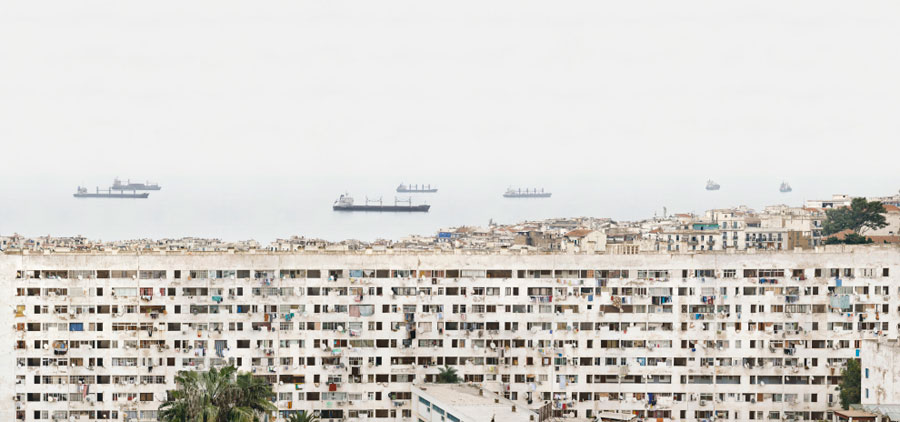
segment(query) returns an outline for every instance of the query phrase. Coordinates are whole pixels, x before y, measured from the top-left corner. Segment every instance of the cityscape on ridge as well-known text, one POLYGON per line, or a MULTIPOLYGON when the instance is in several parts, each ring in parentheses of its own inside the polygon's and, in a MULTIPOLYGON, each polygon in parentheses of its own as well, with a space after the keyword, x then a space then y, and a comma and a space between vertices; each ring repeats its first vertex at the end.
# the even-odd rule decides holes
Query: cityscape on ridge
POLYGON ((757 212, 746 207, 710 210, 701 215, 676 213, 633 222, 583 217, 443 229, 434 235, 379 242, 328 242, 298 237, 262 244, 197 238, 96 242, 80 237, 1 237, 0 272, 15 295, 6 318, 16 362, 13 402, 19 419, 65 416, 72 419, 181 420, 192 400, 227 400, 205 386, 199 399, 172 393, 173 386, 190 392, 209 381, 263 395, 242 397, 236 406, 250 408, 272 420, 426 420, 430 414, 457 421, 601 421, 759 419, 775 414, 793 421, 891 414, 893 367, 877 364, 900 358, 900 287, 891 282, 900 269, 900 195, 871 198, 836 195, 794 207, 776 205, 757 212), (855 368, 862 403, 847 411, 853 399, 845 391, 853 375, 848 368, 855 368))
MULTIPOLYGON (((507 224, 491 222, 483 226, 444 227, 432 235, 412 235, 398 239, 385 239, 369 242, 354 240, 331 241, 295 236, 262 244, 254 240, 228 242, 217 239, 196 238, 115 240, 103 242, 82 237, 0 235, 0 249, 9 252, 20 250, 68 252, 105 251, 187 251, 198 252, 235 251, 306 252, 376 252, 390 250, 396 252, 462 251, 483 252, 615 254, 696 253, 708 251, 779 250, 809 249, 824 245, 828 236, 822 232, 827 210, 851 206, 853 195, 835 194, 830 199, 808 200, 799 206, 771 205, 756 211, 745 206, 708 210, 701 214, 663 212, 651 218, 635 221, 615 221, 609 218, 589 217, 556 218, 507 224)), ((866 198, 884 204, 886 223, 884 227, 867 231, 865 235, 878 244, 900 244, 900 193, 896 195, 866 198)))

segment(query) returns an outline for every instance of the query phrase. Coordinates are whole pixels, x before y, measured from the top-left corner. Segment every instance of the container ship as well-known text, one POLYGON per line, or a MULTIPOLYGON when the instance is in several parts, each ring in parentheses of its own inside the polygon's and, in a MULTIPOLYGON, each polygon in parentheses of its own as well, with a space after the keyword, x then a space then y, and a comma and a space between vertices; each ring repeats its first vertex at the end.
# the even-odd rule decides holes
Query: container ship
POLYGON ((157 184, 150 184, 149 182, 143 183, 132 183, 129 179, 126 183, 122 183, 121 179, 115 178, 112 187, 111 185, 111 190, 127 191, 148 190, 159 190, 162 188, 157 184))
POLYGON ((503 195, 504 197, 509 198, 547 198, 551 197, 552 193, 543 191, 545 189, 517 189, 509 188, 503 195))
POLYGON ((436 193, 438 188, 432 188, 431 185, 406 185, 401 183, 396 190, 399 193, 436 193))
POLYGON ((343 194, 333 203, 333 211, 362 211, 385 212, 428 212, 431 206, 426 204, 418 205, 412 205, 411 199, 404 200, 396 199, 394 205, 383 205, 381 200, 371 201, 367 199, 365 205, 354 204, 354 199, 347 194, 343 194))
POLYGON ((100 190, 98 186, 95 192, 89 192, 85 187, 78 187, 76 193, 72 195, 76 198, 135 198, 139 199, 148 198, 149 193, 138 193, 135 191, 130 192, 132 193, 121 191, 114 191, 113 189, 105 190, 100 190))

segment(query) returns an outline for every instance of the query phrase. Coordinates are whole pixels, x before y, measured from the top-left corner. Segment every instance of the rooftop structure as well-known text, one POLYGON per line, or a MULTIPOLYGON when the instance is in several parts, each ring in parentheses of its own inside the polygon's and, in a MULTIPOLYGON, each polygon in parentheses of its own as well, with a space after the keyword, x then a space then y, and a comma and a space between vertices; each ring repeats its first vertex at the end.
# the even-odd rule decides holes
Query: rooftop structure
POLYGON ((538 411, 527 408, 525 402, 516 402, 478 386, 462 384, 429 384, 427 385, 412 385, 411 390, 412 396, 413 420, 432 422, 452 421, 457 422, 541 422, 550 417, 549 412, 542 419, 539 411, 541 406, 537 405, 538 411))

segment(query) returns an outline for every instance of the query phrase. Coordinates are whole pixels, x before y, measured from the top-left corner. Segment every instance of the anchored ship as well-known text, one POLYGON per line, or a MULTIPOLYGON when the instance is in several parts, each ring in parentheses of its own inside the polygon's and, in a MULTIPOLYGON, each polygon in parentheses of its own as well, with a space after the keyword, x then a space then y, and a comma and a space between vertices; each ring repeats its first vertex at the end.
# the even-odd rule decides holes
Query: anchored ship
POLYGON ((76 198, 148 198, 149 193, 137 193, 135 190, 130 193, 121 191, 113 191, 113 189, 101 190, 97 187, 95 192, 91 193, 86 188, 78 186, 76 193, 72 195, 76 198))
POLYGON ((791 186, 787 183, 786 182, 782 182, 779 189, 780 192, 785 193, 791 192, 792 190, 791 186))
POLYGON ((367 197, 365 205, 360 205, 354 204, 354 199, 347 194, 343 194, 333 203, 333 211, 365 211, 388 212, 428 212, 431 206, 426 204, 418 205, 412 205, 410 198, 405 200, 395 198, 394 205, 383 205, 381 199, 375 200, 369 200, 367 197))
POLYGON ((720 189, 720 185, 712 180, 708 180, 705 189, 709 191, 718 190, 720 189))
POLYGON ((518 189, 508 188, 506 192, 502 195, 505 197, 508 198, 547 198, 551 197, 552 193, 543 191, 545 189, 518 189))
POLYGON ((396 191, 400 193, 437 193, 437 188, 432 188, 430 184, 428 185, 406 185, 402 183, 397 187, 396 191))
POLYGON ((150 184, 149 182, 143 183, 132 183, 129 179, 126 183, 122 183, 120 179, 116 178, 112 186, 111 185, 111 190, 129 191, 144 190, 159 190, 162 188, 157 184, 150 184))

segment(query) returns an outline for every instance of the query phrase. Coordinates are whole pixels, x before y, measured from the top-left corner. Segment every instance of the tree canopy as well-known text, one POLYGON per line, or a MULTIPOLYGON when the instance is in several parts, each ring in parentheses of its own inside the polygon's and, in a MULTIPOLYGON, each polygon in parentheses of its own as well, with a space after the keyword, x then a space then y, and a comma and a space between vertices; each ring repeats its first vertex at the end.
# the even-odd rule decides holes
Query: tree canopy
POLYGON ((460 381, 456 369, 446 364, 440 371, 437 377, 437 382, 446 384, 453 383, 459 383, 460 381))
POLYGON ((319 417, 315 414, 304 411, 300 411, 290 415, 287 422, 314 422, 319 421, 319 417))
POLYGON ((256 422, 261 420, 261 415, 278 409, 269 401, 274 395, 271 385, 249 373, 239 373, 232 365, 221 369, 211 369, 207 372, 187 371, 180 372, 175 376, 176 390, 170 391, 169 398, 159 407, 159 417, 161 421, 170 422, 256 422))
POLYGON ((882 203, 878 201, 868 201, 864 198, 854 198, 851 203, 850 207, 831 209, 826 210, 826 219, 823 224, 823 234, 827 236, 849 229, 858 235, 862 235, 865 229, 879 229, 887 226, 886 217, 883 215, 886 211, 882 203))
POLYGON ((841 406, 846 411, 851 404, 856 404, 860 403, 860 387, 861 383, 860 362, 855 359, 850 359, 844 368, 841 373, 841 381, 839 385, 841 406))
POLYGON ((846 235, 843 239, 839 238, 836 236, 832 236, 825 239, 825 244, 869 244, 874 243, 872 239, 855 233, 851 233, 846 235))

